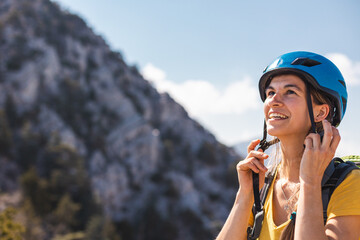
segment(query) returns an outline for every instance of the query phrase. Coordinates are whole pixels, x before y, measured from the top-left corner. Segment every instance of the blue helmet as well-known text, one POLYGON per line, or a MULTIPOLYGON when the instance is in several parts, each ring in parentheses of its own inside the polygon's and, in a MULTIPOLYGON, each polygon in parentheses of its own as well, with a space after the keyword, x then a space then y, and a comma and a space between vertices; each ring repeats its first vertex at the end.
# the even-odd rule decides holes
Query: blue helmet
POLYGON ((347 93, 345 81, 340 71, 331 61, 324 57, 315 53, 299 51, 297 52, 291 52, 280 56, 265 69, 259 83, 259 90, 262 101, 266 99, 265 92, 265 88, 269 79, 271 79, 273 75, 277 75, 283 73, 293 73, 299 75, 305 81, 317 90, 318 90, 326 94, 335 105, 333 120, 333 125, 337 126, 340 122, 345 114, 347 102, 347 93))

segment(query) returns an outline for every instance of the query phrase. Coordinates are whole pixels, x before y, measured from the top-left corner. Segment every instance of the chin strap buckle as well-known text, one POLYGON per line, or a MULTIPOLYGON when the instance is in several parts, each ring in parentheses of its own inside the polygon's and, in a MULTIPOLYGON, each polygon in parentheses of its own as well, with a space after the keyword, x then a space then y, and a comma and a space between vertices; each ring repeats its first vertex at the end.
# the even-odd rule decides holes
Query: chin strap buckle
POLYGON ((277 138, 276 138, 272 140, 268 142, 268 141, 265 140, 267 139, 264 139, 260 141, 258 149, 262 149, 264 151, 270 147, 270 146, 279 142, 281 141, 277 138))
POLYGON ((270 143, 265 140, 267 139, 263 139, 262 141, 261 139, 258 149, 262 149, 264 151, 270 147, 270 143))

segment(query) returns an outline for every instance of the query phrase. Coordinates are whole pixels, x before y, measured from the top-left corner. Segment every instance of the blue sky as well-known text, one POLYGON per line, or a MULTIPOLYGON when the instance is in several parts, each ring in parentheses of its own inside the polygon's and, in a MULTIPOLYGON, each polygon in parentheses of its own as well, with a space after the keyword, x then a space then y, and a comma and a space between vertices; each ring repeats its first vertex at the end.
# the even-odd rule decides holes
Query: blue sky
POLYGON ((150 1, 124 0, 56 0, 63 8, 80 15, 96 33, 104 37, 113 50, 120 51, 129 65, 137 65, 145 77, 152 82, 159 91, 167 91, 188 110, 191 115, 216 135, 219 140, 229 145, 261 136, 263 120, 262 105, 257 92, 257 82, 264 68, 274 59, 283 53, 298 50, 313 51, 326 56, 333 60, 343 73, 348 84, 349 102, 347 113, 339 128, 342 138, 337 155, 360 154, 360 132, 358 124, 360 116, 360 93, 360 3, 356 0, 340 1, 336 0, 302 1, 250 1, 228 0, 221 1, 207 0, 187 0, 177 1, 155 0, 150 1))

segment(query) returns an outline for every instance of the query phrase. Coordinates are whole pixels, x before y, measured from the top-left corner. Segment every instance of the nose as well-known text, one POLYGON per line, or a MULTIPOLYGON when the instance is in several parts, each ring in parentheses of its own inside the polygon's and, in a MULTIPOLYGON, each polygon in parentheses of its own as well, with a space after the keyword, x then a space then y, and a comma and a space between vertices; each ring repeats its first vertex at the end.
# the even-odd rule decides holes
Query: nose
POLYGON ((282 99, 279 93, 275 93, 272 97, 268 98, 268 104, 271 106, 280 106, 284 103, 282 103, 282 99))

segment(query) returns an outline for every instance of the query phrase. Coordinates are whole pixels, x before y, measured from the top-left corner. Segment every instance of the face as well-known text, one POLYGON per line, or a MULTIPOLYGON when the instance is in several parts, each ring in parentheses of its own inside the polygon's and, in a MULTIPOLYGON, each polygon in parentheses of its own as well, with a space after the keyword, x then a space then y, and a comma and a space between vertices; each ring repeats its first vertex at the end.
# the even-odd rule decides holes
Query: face
POLYGON ((306 100, 306 87, 304 82, 298 77, 294 75, 281 75, 273 78, 266 90, 266 99, 264 103, 264 111, 268 133, 273 136, 280 138, 283 136, 306 136, 311 126, 306 100))

